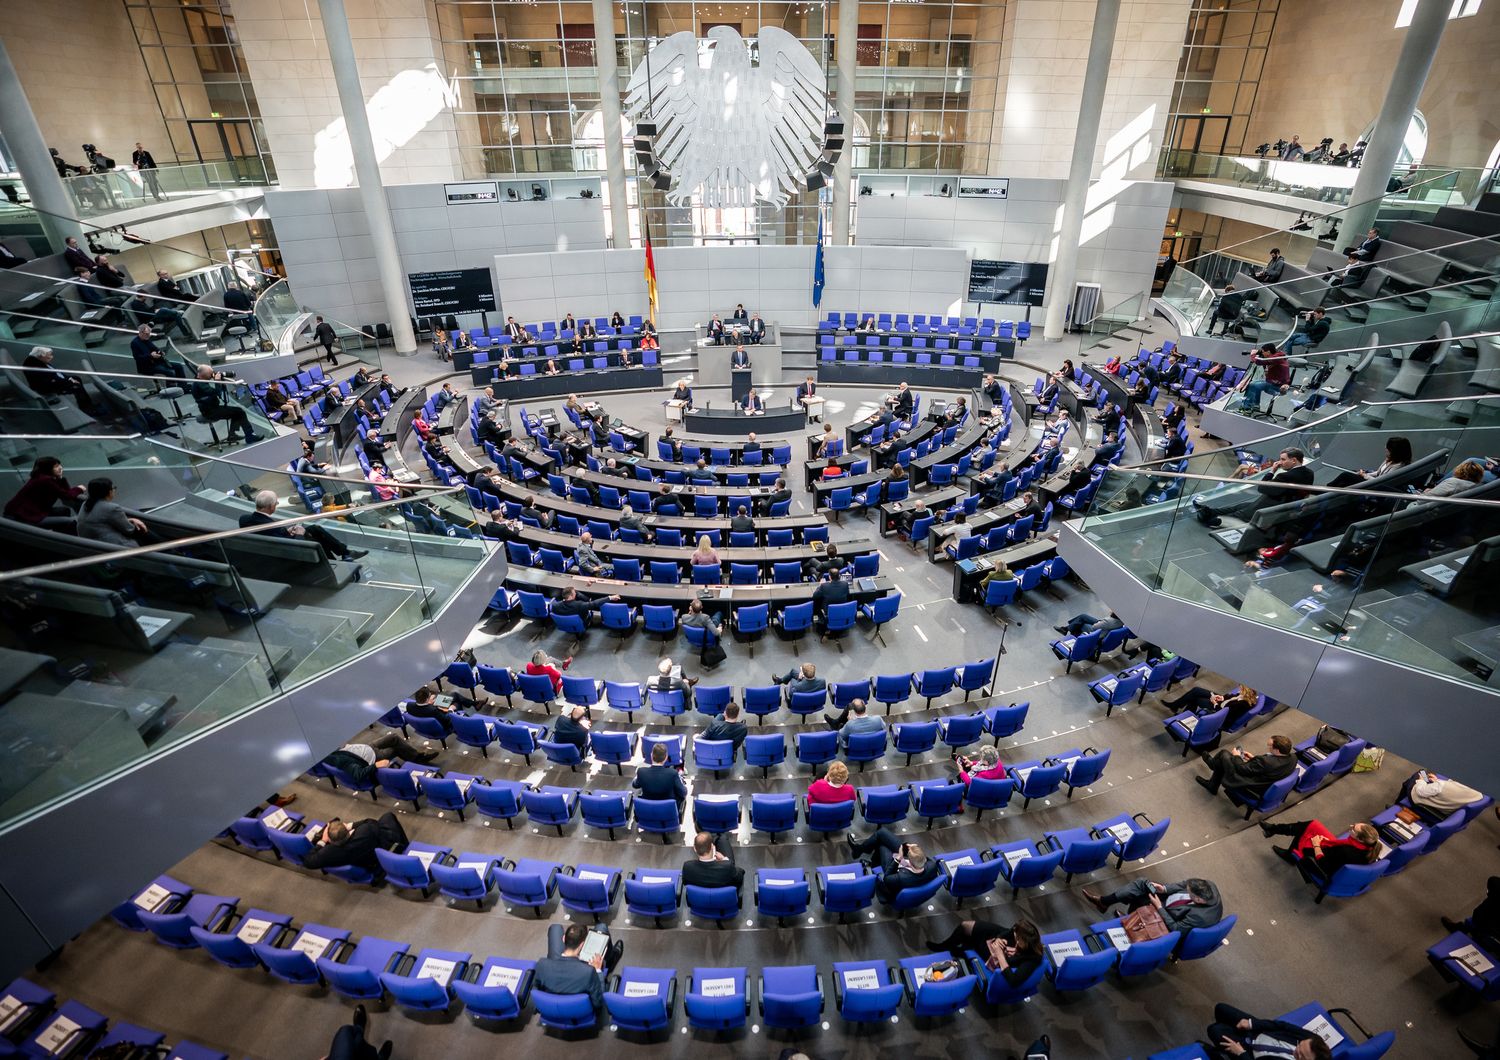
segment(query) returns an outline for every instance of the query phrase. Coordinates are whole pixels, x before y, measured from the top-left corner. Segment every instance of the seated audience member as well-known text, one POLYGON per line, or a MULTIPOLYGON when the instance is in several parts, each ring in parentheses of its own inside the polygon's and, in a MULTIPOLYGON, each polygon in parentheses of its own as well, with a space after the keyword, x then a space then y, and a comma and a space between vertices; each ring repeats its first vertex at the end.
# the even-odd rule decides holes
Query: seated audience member
POLYGON ((385 455, 390 445, 382 439, 378 427, 371 426, 362 445, 367 461, 373 466, 378 466, 389 472, 389 467, 385 455))
POLYGON ((1186 710, 1202 716, 1226 707, 1230 710, 1223 725, 1228 728, 1235 726, 1244 715, 1254 708, 1258 700, 1258 693, 1252 688, 1242 685, 1224 693, 1213 693, 1203 686, 1195 686, 1173 700, 1163 700, 1163 706, 1175 711, 1186 710))
POLYGON ((452 706, 441 706, 436 703, 433 691, 428 687, 418 689, 413 695, 410 701, 402 706, 403 712, 409 716, 425 718, 438 721, 447 733, 452 733, 452 717, 456 712, 452 706))
POLYGON ((1216 885, 1207 879, 1190 878, 1178 882, 1163 884, 1138 878, 1111 892, 1099 894, 1085 888, 1081 893, 1100 913, 1109 916, 1114 905, 1125 904, 1130 912, 1148 906, 1155 907, 1162 916, 1169 931, 1182 931, 1211 926, 1219 922, 1223 915, 1222 898, 1216 885))
POLYGON ((735 510, 730 523, 730 532, 753 532, 755 528, 754 523, 745 505, 739 505, 735 510))
POLYGON ((686 407, 690 409, 693 407, 693 397, 691 388, 685 380, 682 380, 677 383, 669 397, 669 400, 682 401, 686 403, 686 407))
POLYGON ((869 714, 866 702, 862 699, 853 699, 848 707, 836 714, 825 714, 824 719, 831 729, 839 731, 839 741, 841 748, 847 749, 850 737, 855 735, 887 731, 884 719, 869 714))
POLYGON ((404 762, 430 763, 438 756, 437 750, 423 751, 394 732, 388 732, 372 740, 347 743, 323 758, 323 762, 346 773, 358 784, 373 783, 376 778, 376 770, 404 762))
POLYGON ((657 674, 645 681, 645 686, 648 690, 661 692, 680 691, 685 692, 685 704, 690 710, 693 704, 692 687, 699 683, 699 677, 688 677, 683 674, 681 667, 676 665, 670 657, 664 657, 657 663, 657 674))
POLYGON ((761 319, 760 314, 756 313, 751 316, 748 329, 748 335, 750 343, 755 344, 761 344, 764 340, 766 329, 765 322, 761 319))
POLYGON ((4 507, 3 513, 5 517, 43 528, 62 531, 73 531, 75 523, 74 512, 80 505, 86 489, 81 486, 71 486, 63 475, 62 462, 54 457, 41 457, 35 461, 28 479, 4 507))
POLYGON ((1236 292, 1233 284, 1226 284, 1224 288, 1209 328, 1208 335, 1213 336, 1215 326, 1219 326, 1221 334, 1227 335, 1230 328, 1237 322, 1243 307, 1245 296, 1236 292))
POLYGON ((705 459, 700 458, 687 473, 688 482, 697 485, 714 485, 718 482, 715 474, 708 467, 705 459))
POLYGON ((551 610, 554 615, 577 616, 582 617, 586 626, 593 624, 597 621, 597 615, 605 602, 619 602, 620 598, 618 594, 603 598, 590 599, 580 595, 576 587, 568 586, 559 598, 552 603, 551 610))
POLYGON ((1286 341, 1286 347, 1289 352, 1301 346, 1316 347, 1327 337, 1333 323, 1326 318, 1326 310, 1320 306, 1302 314, 1296 331, 1286 341))
POLYGON ((265 533, 274 537, 308 540, 320 546, 324 552, 335 558, 346 561, 363 558, 368 551, 350 548, 322 526, 316 523, 300 523, 282 527, 274 517, 274 513, 279 503, 279 499, 273 490, 260 490, 254 497, 255 510, 240 516, 238 522, 241 527, 272 526, 265 533))
POLYGON ((849 783, 849 769, 843 762, 835 760, 829 764, 825 776, 814 780, 807 789, 807 800, 809 804, 829 804, 853 801, 857 795, 854 784, 849 783))
POLYGON ((679 769, 667 764, 670 756, 665 744, 658 743, 652 748, 650 765, 639 768, 631 786, 639 792, 638 797, 650 800, 674 799, 680 808, 688 794, 679 769))
POLYGON ((1465 922, 1457 922, 1445 916, 1440 918, 1442 925, 1450 932, 1465 932, 1477 938, 1487 948, 1492 950, 1500 944, 1500 876, 1489 876, 1487 883, 1487 894, 1465 922))
POLYGON ((648 332, 642 335, 640 341, 640 347, 643 351, 660 349, 659 341, 656 335, 648 332))
POLYGON ((681 879, 683 885, 707 888, 733 887, 738 891, 743 883, 745 871, 735 864, 734 850, 728 832, 714 836, 707 832, 698 832, 694 838, 693 845, 694 857, 687 860, 682 866, 681 879))
POLYGON ((560 374, 561 370, 553 358, 548 358, 542 373, 549 376, 555 376, 560 374))
POLYGON ((772 681, 776 684, 787 684, 790 692, 809 692, 826 691, 826 682, 821 678, 817 677, 816 664, 808 661, 794 668, 784 675, 772 675, 772 681))
POLYGON ((268 409, 274 412, 282 411, 282 423, 292 423, 301 418, 302 412, 302 406, 298 400, 286 394, 282 389, 278 381, 272 380, 267 384, 267 388, 263 395, 263 399, 268 409))
POLYGON ((411 424, 412 428, 419 436, 423 442, 436 440, 437 436, 434 425, 425 419, 422 410, 418 409, 414 415, 411 424))
POLYGON ((137 374, 147 376, 159 376, 173 378, 185 378, 186 373, 182 365, 176 364, 168 360, 166 354, 153 342, 151 325, 142 323, 137 330, 137 336, 131 340, 130 346, 137 374))
POLYGON ((909 487, 909 475, 905 468, 899 463, 892 467, 886 479, 881 482, 881 499, 882 503, 887 501, 893 485, 898 483, 907 482, 909 487))
POLYGON ((1343 248, 1343 253, 1359 260, 1371 260, 1378 251, 1382 241, 1378 228, 1371 227, 1367 232, 1365 238, 1357 244, 1343 248))
POLYGON ((836 574, 844 567, 844 563, 838 552, 836 543, 830 542, 822 554, 817 555, 805 562, 803 568, 805 576, 815 581, 820 579, 826 574, 836 574))
POLYGON ((25 379, 31 389, 44 396, 67 396, 73 398, 82 413, 98 419, 101 411, 88 394, 80 377, 68 375, 53 367, 54 351, 48 346, 35 346, 23 360, 22 367, 25 371, 25 379))
POLYGON ((823 575, 823 579, 814 592, 813 599, 815 614, 815 625, 821 630, 826 624, 828 609, 833 606, 850 600, 850 589, 847 580, 835 572, 823 575))
POLYGON ((122 271, 115 268, 110 262, 108 255, 101 254, 95 257, 94 266, 95 278, 100 285, 112 289, 122 289, 126 283, 126 278, 122 271))
POLYGON ((724 323, 716 312, 707 326, 707 335, 714 345, 722 345, 724 341, 725 330, 724 323))
POLYGON ((1372 265, 1351 254, 1347 258, 1344 266, 1329 273, 1329 288, 1356 288, 1362 286, 1368 277, 1373 267, 1372 265))
POLYGON ((1337 838, 1321 821, 1315 820, 1281 823, 1260 822, 1261 832, 1268 837, 1281 835, 1292 837, 1289 847, 1272 847, 1277 856, 1306 872, 1310 869, 1323 880, 1329 879, 1339 868, 1349 864, 1369 864, 1378 859, 1380 842, 1376 828, 1367 822, 1358 822, 1350 825, 1348 838, 1337 838))
POLYGON ((1483 482, 1485 474, 1483 466, 1474 460, 1466 460, 1455 467, 1449 476, 1422 493, 1429 497, 1441 497, 1455 495, 1483 482))
POLYGON ((501 404, 495 397, 493 387, 487 386, 475 400, 478 417, 488 416, 493 410, 497 410, 501 404))
POLYGON ((162 539, 151 532, 139 516, 115 502, 116 489, 111 479, 101 477, 90 480, 87 488, 88 494, 77 520, 77 532, 80 537, 98 540, 127 547, 134 547, 158 542, 162 539))
POLYGON ((1267 753, 1254 757, 1239 747, 1201 756, 1211 770, 1211 776, 1193 778, 1212 794, 1217 794, 1221 786, 1240 792, 1248 797, 1257 797, 1271 785, 1289 775, 1295 770, 1297 762, 1290 739, 1282 735, 1273 735, 1268 741, 1267 753))
POLYGON ((748 733, 748 726, 740 720, 741 709, 737 703, 731 702, 725 708, 722 714, 718 715, 703 731, 699 739, 714 740, 728 740, 732 742, 735 752, 738 753, 748 733))
POLYGON ((680 515, 683 507, 676 496, 672 493, 670 485, 666 483, 660 483, 657 494, 652 500, 652 510, 659 515, 680 515))
POLYGON ((454 335, 452 340, 454 351, 459 352, 472 350, 476 348, 469 333, 467 331, 460 329, 454 335))
POLYGON ((820 477, 826 480, 840 477, 844 475, 844 470, 839 464, 836 457, 829 456, 827 460, 827 463, 820 473, 820 477))
POLYGON ((950 775, 955 776, 967 788, 973 779, 997 780, 1006 778, 1005 766, 1000 760, 998 748, 994 746, 982 746, 976 756, 965 756, 955 750, 949 770, 950 775))
POLYGON ((742 411, 748 414, 760 414, 764 413, 764 402, 758 395, 757 391, 752 386, 749 390, 742 404, 742 411))
POLYGON ((1359 469, 1341 472, 1328 483, 1329 487, 1342 488, 1356 487, 1366 480, 1379 477, 1407 466, 1412 462, 1413 454, 1410 440, 1402 436, 1392 436, 1386 440, 1383 462, 1374 469, 1359 469))
POLYGON ((927 940, 928 952, 950 952, 958 957, 973 949, 982 959, 987 957, 998 961, 998 970, 1010 987, 1019 986, 1027 980, 1045 958, 1039 930, 1030 920, 1022 918, 1009 928, 984 920, 963 920, 947 938, 927 940), (989 946, 992 939, 1002 943, 998 948, 989 946))
POLYGON ((993 374, 986 373, 982 379, 981 393, 990 401, 993 408, 997 408, 1002 405, 1004 387, 993 374))
POLYGON ((1107 618, 1100 619, 1086 613, 1076 615, 1069 619, 1065 625, 1053 626, 1054 630, 1063 635, 1076 637, 1088 632, 1106 632, 1123 627, 1124 623, 1112 610, 1107 618))
POLYGON ((914 394, 909 388, 907 383, 903 381, 899 385, 896 393, 887 397, 885 402, 891 409, 897 418, 905 420, 911 417, 914 405, 914 394))
POLYGON ((928 509, 925 500, 918 498, 911 507, 906 508, 897 515, 896 523, 898 538, 904 541, 909 539, 914 525, 919 519, 925 518, 931 514, 928 509))
POLYGON ((992 568, 979 583, 977 591, 978 597, 981 601, 986 597, 989 583, 999 580, 1012 581, 1016 580, 1016 575, 999 555, 993 555, 990 560, 992 568))
POLYGON ((876 894, 887 904, 891 903, 901 891, 928 883, 942 871, 936 859, 929 859, 917 843, 904 843, 894 834, 882 826, 867 838, 859 839, 850 831, 848 838, 851 851, 863 861, 868 854, 867 866, 882 869, 882 875, 876 886, 876 894))
POLYGON ((822 433, 818 436, 814 454, 816 458, 823 458, 829 456, 831 446, 839 440, 831 423, 825 423, 822 433))
MULTIPOLYGON (((785 478, 778 478, 775 486, 771 492, 758 497, 759 513, 764 516, 769 516, 773 507, 784 502, 791 500, 792 494, 787 485, 785 478)), ((753 530, 753 521, 750 526, 753 530)))
POLYGON ((1215 1006, 1213 1023, 1208 1026, 1206 1034, 1216 1060, 1243 1057, 1261 1060, 1330 1060, 1333 1054, 1325 1041, 1312 1031, 1284 1021, 1258 1018, 1231 1005, 1220 1003, 1215 1006))
POLYGON ((594 536, 588 531, 584 531, 580 537, 580 542, 575 551, 575 561, 579 573, 589 577, 595 577, 606 574, 608 570, 608 565, 596 552, 593 546, 594 536))
POLYGON ((303 858, 303 867, 319 870, 342 867, 355 867, 370 873, 379 882, 385 875, 375 852, 378 848, 401 854, 409 842, 396 814, 388 812, 377 819, 365 818, 350 825, 337 818, 331 819, 324 827, 313 848, 303 858))
POLYGON ((620 529, 633 531, 641 535, 644 540, 648 542, 652 540, 653 534, 643 521, 630 505, 624 505, 622 509, 619 524, 620 529))
MULTIPOLYGON (((553 686, 554 694, 560 694, 562 687, 562 671, 570 666, 572 660, 571 656, 561 662, 561 666, 543 650, 537 649, 523 671, 528 675, 544 675, 548 677, 553 686)), ((568 592, 577 592, 571 588, 568 592)))
POLYGON ((438 328, 434 333, 432 341, 432 350, 440 359, 446 362, 452 362, 453 345, 447 332, 438 328))
POLYGON ((582 923, 571 923, 565 927, 560 924, 549 925, 547 955, 536 962, 533 980, 534 988, 545 993, 561 995, 587 995, 596 1011, 602 1011, 604 1006, 603 976, 608 976, 623 956, 624 944, 618 940, 612 941, 604 952, 595 956, 591 962, 584 962, 579 955, 591 931, 601 931, 607 934, 607 926, 596 925, 592 928, 582 923))
MULTIPOLYGON (((941 526, 936 532, 939 546, 951 544, 955 546, 961 541, 972 535, 972 528, 968 525, 967 514, 960 511, 951 522, 941 526)), ((946 554, 940 547, 936 554, 939 559, 946 559, 946 554)))
POLYGON ((1417 809, 1439 819, 1447 817, 1456 811, 1484 799, 1484 794, 1451 778, 1442 777, 1425 770, 1417 770, 1403 783, 1397 800, 1407 800, 1417 809))
POLYGON ((680 620, 680 624, 685 627, 690 626, 710 630, 716 638, 721 636, 723 620, 721 616, 705 611, 700 600, 694 599, 689 604, 687 612, 680 620))
POLYGON ((560 715, 554 725, 552 736, 554 742, 571 744, 577 747, 581 756, 587 757, 589 749, 589 732, 591 724, 585 706, 575 705, 569 710, 560 715))

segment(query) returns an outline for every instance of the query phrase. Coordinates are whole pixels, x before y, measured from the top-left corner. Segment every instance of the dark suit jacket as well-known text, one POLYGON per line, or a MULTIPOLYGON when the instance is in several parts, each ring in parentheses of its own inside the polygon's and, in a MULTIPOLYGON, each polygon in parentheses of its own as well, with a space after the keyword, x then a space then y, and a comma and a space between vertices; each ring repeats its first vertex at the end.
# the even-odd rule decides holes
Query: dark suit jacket
POLYGON ((797 387, 796 396, 799 400, 806 397, 815 396, 816 392, 816 384, 811 384, 804 382, 797 387))
POLYGON ((66 247, 64 251, 65 261, 69 269, 86 268, 91 271, 95 268, 93 258, 86 252, 80 248, 66 247))
POLYGON ((402 706, 403 712, 410 716, 430 719, 438 721, 443 727, 446 732, 452 733, 451 714, 433 703, 422 704, 411 701, 402 706))
POLYGON ((356 822, 351 826, 349 839, 342 843, 330 843, 316 847, 305 856, 303 863, 306 867, 314 869, 355 866, 377 874, 382 871, 375 853, 377 849, 401 850, 405 848, 406 838, 394 816, 388 813, 380 820, 366 819, 356 822))
POLYGON ((1224 787, 1239 790, 1264 790, 1272 784, 1290 775, 1296 768, 1297 760, 1295 755, 1280 756, 1268 753, 1247 759, 1238 759, 1226 754, 1223 781, 1224 787))
MULTIPOLYGON (((273 517, 257 510, 241 515, 238 521, 241 528, 257 526, 276 524, 280 522, 273 517)), ((289 539, 290 534, 283 526, 264 532, 270 535, 289 539)))
POLYGON ((740 748, 748 732, 748 726, 742 722, 728 722, 721 715, 707 727, 699 738, 709 740, 728 740, 732 741, 736 750, 740 748))
POLYGON ((753 398, 747 397, 742 406, 747 410, 764 411, 764 402, 758 395, 753 398))
POLYGON ((900 417, 904 419, 909 417, 913 409, 914 399, 911 391, 908 390, 904 392, 898 391, 895 397, 894 410, 900 417))
POLYGON ((557 719, 554 728, 552 738, 554 742, 574 744, 582 754, 586 754, 588 750, 589 731, 579 722, 569 716, 565 715, 557 719))
POLYGON ((738 368, 749 368, 750 362, 748 352, 736 350, 732 355, 731 366, 738 368))
POLYGON ((764 321, 759 319, 751 319, 749 326, 750 335, 758 337, 764 335, 766 329, 764 321))
POLYGON ((673 799, 680 802, 687 796, 686 788, 681 777, 675 768, 670 765, 651 765, 639 769, 632 786, 638 790, 642 799, 673 799))
POLYGON ((929 857, 921 874, 898 868, 881 878, 876 885, 876 892, 883 902, 891 903, 902 890, 921 885, 932 880, 942 870, 936 859, 929 857))
POLYGON ((829 606, 845 602, 850 598, 849 584, 841 578, 836 578, 830 581, 820 584, 815 591, 813 598, 816 610, 821 612, 826 610, 829 606))
POLYGON ((730 861, 704 862, 694 858, 684 864, 681 873, 682 882, 684 886, 690 885, 708 888, 730 886, 740 889, 744 878, 744 870, 730 861))
POLYGON ((550 956, 537 961, 534 976, 534 985, 536 989, 555 994, 587 994, 596 1010, 603 1007, 603 988, 599 974, 592 966, 573 956, 550 956))

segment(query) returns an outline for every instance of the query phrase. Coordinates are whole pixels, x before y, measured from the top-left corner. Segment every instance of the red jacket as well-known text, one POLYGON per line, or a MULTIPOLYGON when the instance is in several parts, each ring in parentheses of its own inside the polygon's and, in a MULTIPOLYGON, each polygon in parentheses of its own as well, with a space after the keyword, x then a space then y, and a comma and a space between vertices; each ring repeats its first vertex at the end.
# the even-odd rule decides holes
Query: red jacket
POLYGON ((65 479, 50 475, 39 475, 29 479, 4 507, 4 516, 34 525, 40 525, 44 519, 52 515, 54 507, 60 504, 71 510, 85 492, 83 487, 70 487, 65 479))
POLYGON ((544 666, 534 663, 527 663, 525 670, 526 675, 535 675, 542 674, 548 676, 552 682, 555 694, 561 692, 563 678, 560 670, 552 666, 544 666))
POLYGON ((837 803, 854 800, 856 796, 854 785, 848 782, 837 786, 830 784, 826 778, 819 778, 808 787, 808 803, 813 804, 826 804, 837 803))
POLYGON ((1006 778, 1006 771, 1003 763, 998 761, 991 769, 978 771, 972 775, 961 769, 959 773, 959 780, 967 787, 972 779, 998 780, 1006 778))

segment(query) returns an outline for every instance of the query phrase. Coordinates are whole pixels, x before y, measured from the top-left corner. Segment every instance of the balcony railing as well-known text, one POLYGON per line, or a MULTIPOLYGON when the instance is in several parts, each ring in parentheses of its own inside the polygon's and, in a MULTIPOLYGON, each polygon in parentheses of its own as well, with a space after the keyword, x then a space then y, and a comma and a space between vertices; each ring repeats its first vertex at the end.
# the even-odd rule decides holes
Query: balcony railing
POLYGON ((63 183, 81 218, 93 217, 128 209, 227 189, 268 186, 276 180, 262 158, 243 158, 227 161, 165 165, 149 170, 119 168, 102 173, 88 173, 65 178, 63 183))

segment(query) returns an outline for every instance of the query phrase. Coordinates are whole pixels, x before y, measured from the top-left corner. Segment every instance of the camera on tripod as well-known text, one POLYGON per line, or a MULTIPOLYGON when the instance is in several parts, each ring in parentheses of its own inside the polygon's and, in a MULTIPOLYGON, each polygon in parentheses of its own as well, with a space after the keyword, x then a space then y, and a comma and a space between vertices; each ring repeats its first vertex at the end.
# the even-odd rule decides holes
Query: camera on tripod
POLYGON ((93 172, 102 173, 112 170, 115 166, 115 160, 99 151, 95 145, 84 143, 82 148, 93 172))

